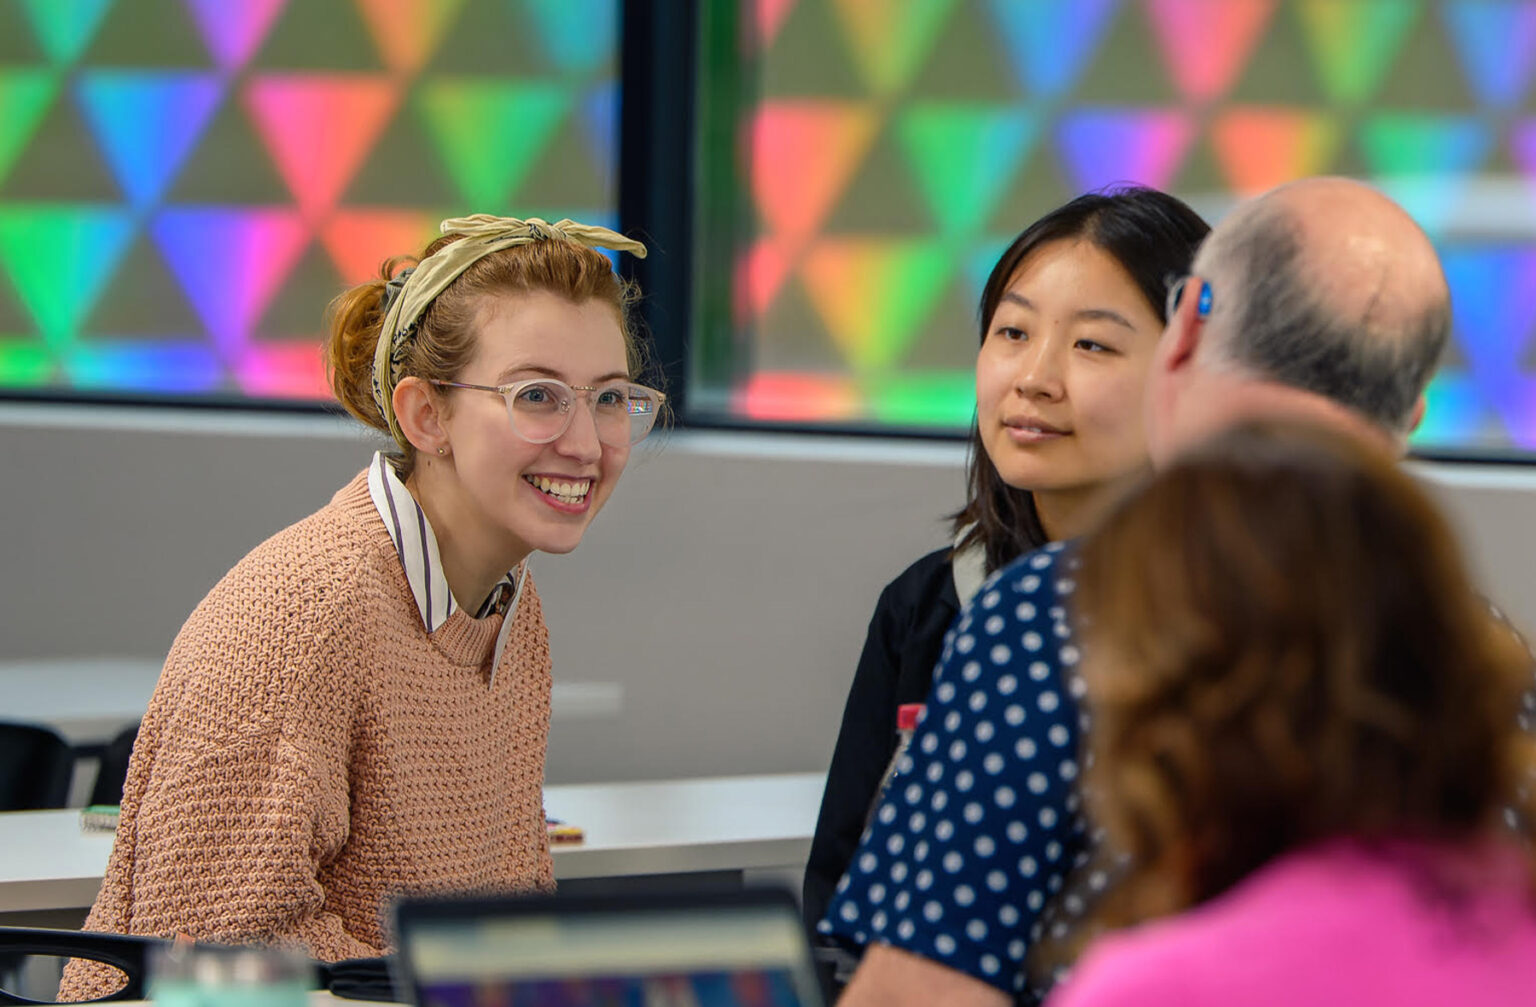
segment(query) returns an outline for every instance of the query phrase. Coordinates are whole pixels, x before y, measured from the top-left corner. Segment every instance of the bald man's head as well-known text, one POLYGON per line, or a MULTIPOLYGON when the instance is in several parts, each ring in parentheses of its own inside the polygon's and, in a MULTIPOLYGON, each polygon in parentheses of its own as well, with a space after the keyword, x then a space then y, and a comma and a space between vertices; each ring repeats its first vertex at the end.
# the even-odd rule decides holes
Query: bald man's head
POLYGON ((1209 323, 1211 348, 1221 360, 1252 377, 1319 395, 1357 412, 1393 433, 1405 433, 1415 420, 1420 399, 1450 336, 1449 292, 1435 251, 1425 234, 1400 207, 1369 186, 1342 178, 1317 178, 1284 185, 1238 208, 1213 231, 1195 260, 1194 272, 1210 281, 1215 307, 1209 323))

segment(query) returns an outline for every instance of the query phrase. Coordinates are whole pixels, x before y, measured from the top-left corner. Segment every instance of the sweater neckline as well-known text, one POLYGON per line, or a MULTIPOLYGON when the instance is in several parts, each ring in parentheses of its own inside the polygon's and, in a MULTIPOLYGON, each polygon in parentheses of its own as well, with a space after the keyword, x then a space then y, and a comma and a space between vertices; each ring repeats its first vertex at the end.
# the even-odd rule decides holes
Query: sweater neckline
POLYGON ((364 527, 375 547, 388 556, 388 561, 380 565, 394 572, 394 583, 404 602, 417 614, 416 625, 433 648, 458 667, 481 668, 492 658, 487 682, 493 685, 496 666, 504 655, 507 635, 502 628, 510 630, 517 611, 516 598, 504 614, 494 612, 479 619, 457 607, 434 629, 430 630, 422 623, 416 597, 391 535, 371 495, 368 470, 363 470, 335 495, 332 502, 344 513, 364 527))

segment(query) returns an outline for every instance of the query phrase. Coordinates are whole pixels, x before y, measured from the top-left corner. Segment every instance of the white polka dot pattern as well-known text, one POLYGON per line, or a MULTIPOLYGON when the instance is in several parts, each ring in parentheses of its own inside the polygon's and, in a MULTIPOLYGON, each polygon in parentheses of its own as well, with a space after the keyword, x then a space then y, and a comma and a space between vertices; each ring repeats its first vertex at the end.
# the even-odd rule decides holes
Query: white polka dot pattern
POLYGON ((924 718, 911 749, 912 766, 900 768, 820 929, 861 944, 861 929, 879 907, 882 912, 875 938, 949 966, 1010 993, 1024 989, 1028 937, 1053 923, 1041 916, 1084 847, 1086 830, 1076 792, 1081 686, 1074 670, 1078 657, 1065 603, 1077 561, 1058 544, 1024 556, 991 578, 958 618, 947 637, 924 718))

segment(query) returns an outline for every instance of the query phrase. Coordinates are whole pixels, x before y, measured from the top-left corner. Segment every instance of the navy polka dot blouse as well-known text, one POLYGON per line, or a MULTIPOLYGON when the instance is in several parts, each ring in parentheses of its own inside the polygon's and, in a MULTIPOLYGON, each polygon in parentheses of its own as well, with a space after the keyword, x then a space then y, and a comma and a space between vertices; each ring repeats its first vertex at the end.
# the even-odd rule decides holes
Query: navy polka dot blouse
POLYGON ((1086 861, 1084 823, 1077 785, 1082 683, 1075 670, 1078 656, 1066 610, 1077 560, 1059 543, 1017 559, 984 584, 948 633, 924 714, 819 929, 853 944, 886 943, 961 971, 1012 994, 1026 992, 1025 954, 1050 923, 1046 911, 1074 868, 1086 861))

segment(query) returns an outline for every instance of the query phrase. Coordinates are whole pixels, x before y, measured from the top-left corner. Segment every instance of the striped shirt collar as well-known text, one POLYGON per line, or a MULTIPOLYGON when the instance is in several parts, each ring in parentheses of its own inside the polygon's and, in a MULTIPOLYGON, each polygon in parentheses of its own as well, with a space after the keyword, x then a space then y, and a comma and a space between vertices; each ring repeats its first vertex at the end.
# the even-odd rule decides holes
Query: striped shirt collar
MULTIPOLYGON (((396 548, 424 627, 429 635, 443 625, 459 607, 449 588, 443 571, 436 537, 422 509, 381 452, 376 452, 367 472, 370 496, 396 548)), ((494 613, 507 598, 503 629, 498 636, 492 667, 498 662, 519 601, 527 568, 526 560, 497 582, 474 617, 482 619, 494 613)))

